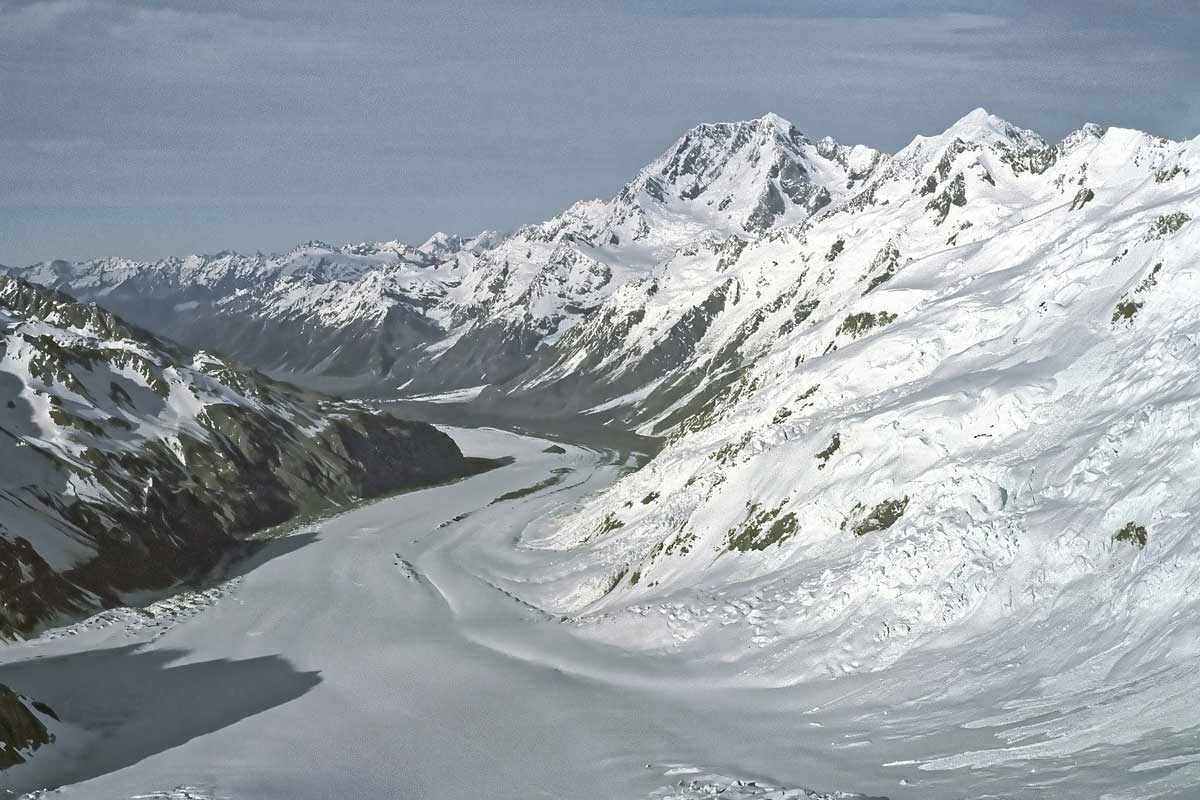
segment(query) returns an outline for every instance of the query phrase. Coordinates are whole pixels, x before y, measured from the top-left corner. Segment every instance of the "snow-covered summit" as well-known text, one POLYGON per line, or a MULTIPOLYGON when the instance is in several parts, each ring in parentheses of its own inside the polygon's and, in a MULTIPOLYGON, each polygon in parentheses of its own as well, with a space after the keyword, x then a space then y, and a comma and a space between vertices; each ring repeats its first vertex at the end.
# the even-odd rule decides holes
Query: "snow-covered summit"
POLYGON ((443 258, 456 252, 463 248, 464 240, 461 236, 437 231, 416 249, 434 258, 443 258))
MULTIPOLYGON (((945 245, 977 241, 1003 219, 1018 220, 1067 194, 1081 202, 1109 181, 1145 179, 1149 163, 1166 177, 1188 167, 1188 147, 1136 132, 1087 125, 1057 144, 978 108, 937 134, 919 136, 893 157, 866 146, 808 137, 777 113, 750 120, 697 125, 686 132, 611 198, 581 201, 545 221, 504 234, 485 232, 472 237, 439 231, 417 247, 396 240, 336 247, 315 239, 282 255, 191 256, 146 263, 119 259, 41 264, 13 272, 115 308, 148 328, 241 357, 258 366, 337 391, 397 391, 424 393, 508 382, 528 368, 541 348, 555 344, 582 323, 599 324, 598 312, 611 300, 629 304, 639 292, 660 291, 652 305, 671 295, 660 293, 670 285, 703 286, 704 298, 738 294, 745 284, 720 288, 743 249, 762 238, 781 236, 825 242, 837 216, 858 217, 875 208, 885 228, 898 228, 906 214, 914 214, 945 245), (214 314, 227 324, 212 326, 214 314)), ((837 250, 836 237, 822 245, 837 250)))
POLYGON ((1033 131, 1021 128, 989 112, 985 108, 979 107, 966 114, 951 125, 941 136, 948 138, 960 138, 970 141, 1004 140, 1025 146, 1036 145, 1041 146, 1045 144, 1041 136, 1033 131))
POLYGON ((1118 658, 1126 681, 1142 680, 1161 667, 1189 668, 1198 566, 1194 542, 1200 399, 1193 377, 1200 323, 1192 298, 1200 281, 1200 147, 1127 129, 1086 127, 1064 147, 976 111, 942 135, 917 140, 911 171, 889 162, 856 196, 805 223, 747 241, 722 239, 681 249, 649 280, 627 284, 540 357, 530 372, 479 399, 548 411, 571 397, 591 420, 669 438, 657 458, 557 526, 538 546, 558 549, 572 560, 561 579, 525 589, 538 605, 572 617, 600 640, 642 641, 774 682, 883 669, 949 642, 968 645, 991 663, 1023 660, 1030 644, 1070 619, 1066 658, 1030 666, 1029 674, 1067 662, 1103 681, 1118 658))
POLYGON ((672 222, 717 230, 756 234, 774 226, 804 220, 847 192, 854 181, 863 179, 880 160, 878 152, 866 148, 846 152, 829 138, 815 145, 788 121, 772 112, 756 120, 697 125, 641 172, 615 199, 608 226, 632 231, 634 238, 651 234, 655 227, 670 227, 672 222))
POLYGON ((977 108, 962 117, 940 133, 932 135, 917 135, 910 143, 895 154, 892 162, 902 169, 918 170, 927 163, 941 157, 949 148, 966 149, 996 149, 1007 152, 1023 152, 1046 149, 1046 142, 1035 132, 1021 128, 981 108, 977 108))

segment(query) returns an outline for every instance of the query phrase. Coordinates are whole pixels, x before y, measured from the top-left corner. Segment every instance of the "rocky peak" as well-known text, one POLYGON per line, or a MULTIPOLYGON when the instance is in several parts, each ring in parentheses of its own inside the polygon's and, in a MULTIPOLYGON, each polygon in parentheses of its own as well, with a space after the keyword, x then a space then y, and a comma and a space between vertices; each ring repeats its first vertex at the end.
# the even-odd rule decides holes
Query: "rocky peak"
POLYGON ((435 259, 440 260, 446 258, 463 249, 464 241, 462 236, 437 231, 416 249, 435 259))
POLYGON ((312 239, 299 244, 292 248, 291 253, 295 253, 308 250, 322 250, 331 252, 335 250, 333 246, 319 239, 312 239))
POLYGON ((1103 137, 1107 130, 1105 126, 1089 122, 1066 136, 1059 144, 1059 149, 1064 153, 1070 153, 1085 143, 1097 141, 1103 137))
POLYGON ((941 133, 933 136, 918 135, 894 157, 896 163, 911 170, 919 170, 927 163, 943 158, 948 150, 955 149, 961 152, 968 149, 993 148, 1006 152, 1023 152, 1031 150, 1044 150, 1047 146, 1043 138, 1033 131, 1021 128, 978 107, 961 118, 941 133))
POLYGON ((800 221, 814 214, 844 192, 878 163, 878 153, 868 148, 847 147, 827 139, 814 145, 801 131, 777 114, 769 113, 755 120, 701 124, 688 131, 667 151, 644 169, 615 199, 611 227, 620 228, 635 219, 639 228, 631 231, 635 239, 651 234, 655 224, 645 215, 695 220, 693 228, 757 234, 777 225, 800 221))
POLYGON ((765 161, 772 165, 782 157, 801 162, 804 156, 800 148, 808 142, 794 126, 776 115, 769 114, 755 120, 727 123, 705 123, 692 128, 642 173, 640 182, 654 200, 665 203, 665 193, 686 200, 696 199, 712 184, 722 177, 747 166, 756 167, 765 161))
POLYGON ((12 276, 0 274, 0 309, 22 317, 91 333, 98 336, 117 337, 138 341, 153 341, 149 334, 134 328, 94 303, 86 304, 79 303, 72 297, 59 291, 12 276))

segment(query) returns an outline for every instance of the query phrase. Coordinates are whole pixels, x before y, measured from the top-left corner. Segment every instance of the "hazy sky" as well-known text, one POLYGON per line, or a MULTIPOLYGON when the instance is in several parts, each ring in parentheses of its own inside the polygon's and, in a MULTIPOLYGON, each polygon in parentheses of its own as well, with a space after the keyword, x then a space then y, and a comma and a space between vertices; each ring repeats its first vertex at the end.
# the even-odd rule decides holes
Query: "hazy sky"
POLYGON ((1019 2, 620 2, 318 2, 314 0, 220 1, 0 0, 0 264, 113 255, 148 257, 222 250, 278 250, 312 237, 338 242, 400 238, 419 242, 436 229, 467 232, 542 220, 578 199, 610 195, 692 124, 780 113, 809 134, 896 150, 918 132, 937 132, 977 105, 1056 139, 1087 121, 1135 127, 1178 139, 1200 135, 1200 3, 1099 0, 1019 2))

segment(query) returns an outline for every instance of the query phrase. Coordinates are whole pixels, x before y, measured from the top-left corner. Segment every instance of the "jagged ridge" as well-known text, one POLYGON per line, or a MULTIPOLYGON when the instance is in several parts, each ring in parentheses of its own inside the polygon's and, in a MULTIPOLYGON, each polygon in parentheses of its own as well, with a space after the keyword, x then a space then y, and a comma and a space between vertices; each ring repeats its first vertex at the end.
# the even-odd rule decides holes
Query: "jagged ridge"
POLYGON ((308 512, 466 473, 470 467, 450 438, 428 426, 375 415, 357 406, 301 394, 204 353, 191 353, 164 343, 98 307, 78 304, 65 295, 0 275, 0 555, 0 636, 23 634, 61 614, 73 614, 118 601, 120 592, 165 586, 204 573, 245 534, 308 512))

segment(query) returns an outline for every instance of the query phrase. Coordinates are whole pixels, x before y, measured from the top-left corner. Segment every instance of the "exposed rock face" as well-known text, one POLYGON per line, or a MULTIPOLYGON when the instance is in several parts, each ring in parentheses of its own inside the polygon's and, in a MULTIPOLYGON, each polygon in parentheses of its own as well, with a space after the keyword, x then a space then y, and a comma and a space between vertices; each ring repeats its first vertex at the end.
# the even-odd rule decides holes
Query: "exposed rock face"
POLYGON ((558 340, 627 282, 652 275, 656 264, 705 235, 719 235, 731 250, 767 232, 805 220, 849 196, 885 162, 881 153, 866 147, 847 147, 827 139, 815 144, 786 121, 771 113, 754 121, 697 125, 642 171, 613 198, 578 203, 552 219, 502 236, 488 231, 469 239, 438 233, 418 248, 394 242, 336 247, 314 240, 281 255, 223 253, 146 263, 116 258, 74 263, 55 261, 9 271, 19 276, 94 301, 144 327, 191 347, 227 354, 258 369, 316 389, 362 395, 411 395, 505 383, 526 371, 542 347, 558 340))
POLYGON ((52 742, 53 738, 43 723, 23 699, 4 684, 0 684, 0 771, 25 762, 28 753, 52 742))
MULTIPOLYGON (((1200 139, 1176 143, 1135 131, 1086 125, 1056 145, 980 110, 890 156, 802 137, 776 118, 695 128, 611 200, 579 203, 552 220, 473 245, 447 236, 370 265, 386 247, 314 245, 265 267, 267 279, 207 297, 209 320, 243 304, 256 332, 332 338, 307 375, 417 391, 482 388, 473 410, 574 417, 666 438, 654 459, 560 516, 535 542, 558 563, 520 583, 520 599, 575 623, 577 635, 706 663, 761 686, 781 686, 874 670, 926 693, 928 673, 944 677, 930 692, 957 695, 986 675, 987 725, 1026 751, 1097 759, 1154 731, 1168 731, 1171 759, 1128 762, 1169 767, 1191 745, 1196 722, 1200 496, 1200 310, 1200 139), (384 347, 371 320, 410 313, 413 347, 384 347), (338 358, 358 343, 379 362, 361 371, 338 358)), ((22 615, 87 604, 125 578, 113 565, 146 552, 170 566, 174 550, 195 546, 182 565, 205 561, 240 529, 286 515, 316 486, 339 497, 376 490, 367 463, 404 469, 333 421, 370 433, 353 406, 283 399, 283 391, 220 366, 147 354, 143 337, 86 308, 64 322, 136 344, 116 348, 6 327, 12 376, 13 447, 30 446, 54 463, 23 462, 20 481, 0 469, 12 530, 3 553, 19 565, 0 574, 22 615), (123 539, 124 512, 215 519, 217 542, 189 529, 194 544, 156 541, 165 524, 147 526, 147 542, 123 539), (123 481, 125 450, 155 455, 132 463, 155 480, 147 498, 123 481), (157 407, 189 408, 181 385, 204 406, 179 427, 157 407), (160 482, 188 487, 178 462, 201 488, 161 497, 160 482), (210 496, 229 496, 234 507, 206 508, 210 496), (286 440, 299 425, 313 449, 286 440), (39 530, 47 506, 60 528, 39 530), (114 376, 91 381, 97 363, 114 376)), ((85 264, 34 268, 30 276, 137 298, 158 267, 85 264)), ((991 750, 929 762, 931 770, 993 765, 991 750)), ((203 261, 204 285, 222 286, 226 256, 203 261)), ((272 350, 288 360, 312 358, 304 340, 272 350)), ((559 477, 495 498, 511 503, 559 477)), ((703 779, 698 794, 737 788, 703 779)))
MULTIPOLYGON (((908 264, 952 252, 966 263, 991 256, 1001 240, 1019 248, 1078 248, 1079 238, 1127 220, 1134 206, 1146 206, 1152 236, 1177 229, 1187 212, 1171 212, 1193 190, 1199 173, 1194 165, 1195 143, 1171 142, 1138 132, 1087 125, 1056 144, 977 109, 937 136, 919 136, 894 156, 873 155, 867 169, 856 170, 830 204, 793 224, 778 225, 751 239, 745 232, 725 236, 711 227, 661 260, 650 275, 629 280, 563 335, 543 346, 522 373, 484 389, 476 403, 494 413, 586 414, 597 423, 609 422, 650 434, 671 435, 705 425, 752 387, 748 367, 772 358, 796 371, 804 363, 886 324, 888 309, 852 307, 859 298, 879 297, 908 264), (815 353, 783 344, 830 320, 837 322, 815 353), (1024 234, 1039 214, 1049 214, 1061 224, 1052 234, 1024 234)), ((1117 319, 1131 319, 1142 299, 1131 295, 1114 302, 1117 319)), ((845 148, 822 140, 817 151, 835 162, 845 148)), ((1114 247, 1113 259, 1129 246, 1114 247)))
POLYGON ((0 637, 24 634, 59 614, 74 614, 117 601, 120 591, 163 587, 204 573, 232 548, 240 535, 288 520, 295 515, 465 474, 470 468, 452 439, 428 425, 375 415, 356 405, 327 400, 238 369, 209 355, 183 351, 125 323, 109 312, 12 278, 0 277, 0 555, 0 637))
MULTIPOLYGON (((886 670, 950 641, 975 647, 989 665, 1023 664, 1014 686, 1068 674, 1051 691, 1155 684, 1161 674, 1191 674, 1200 567, 1194 534, 1200 514, 1200 389, 1194 377, 1200 349, 1200 223, 1200 139, 1177 143, 1132 130, 1085 128, 1055 146, 984 113, 972 113, 939 137, 921 137, 881 166, 856 196, 805 221, 750 241, 729 265, 713 242, 682 249, 652 279, 625 286, 538 358, 535 370, 480 396, 480 401, 549 410, 558 391, 595 419, 669 437, 653 460, 562 520, 540 545, 562 550, 570 579, 529 588, 526 600, 594 624, 598 636, 666 646, 784 683, 855 671, 886 670), (1046 652, 1035 665, 1023 654, 1046 652)), ((1172 703, 1191 727, 1195 694, 1172 703)))

